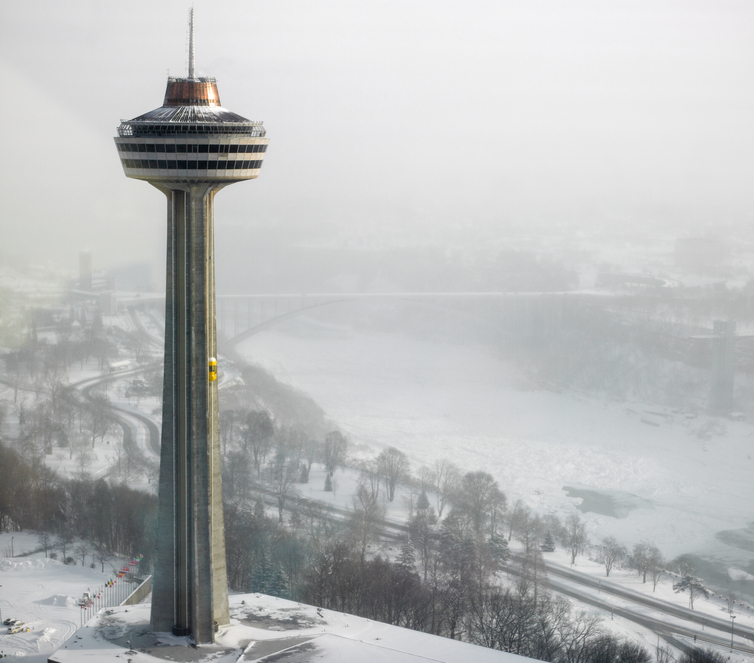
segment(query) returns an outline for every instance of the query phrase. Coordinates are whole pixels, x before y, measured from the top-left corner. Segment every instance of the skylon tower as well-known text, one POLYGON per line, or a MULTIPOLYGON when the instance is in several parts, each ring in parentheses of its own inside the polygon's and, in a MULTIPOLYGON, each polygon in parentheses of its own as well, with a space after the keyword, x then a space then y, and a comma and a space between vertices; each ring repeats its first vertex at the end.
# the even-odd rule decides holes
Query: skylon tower
POLYGON ((221 106, 215 79, 195 77, 193 14, 191 9, 190 20, 189 72, 186 78, 169 77, 163 106, 120 124, 115 141, 126 176, 147 181, 167 196, 167 264, 163 410, 157 542, 153 580, 151 624, 154 631, 171 631, 177 635, 190 635, 199 643, 211 642, 216 628, 229 623, 222 496, 216 368, 215 271, 213 216, 215 193, 231 183, 257 178, 268 143, 262 123, 250 121, 221 106))

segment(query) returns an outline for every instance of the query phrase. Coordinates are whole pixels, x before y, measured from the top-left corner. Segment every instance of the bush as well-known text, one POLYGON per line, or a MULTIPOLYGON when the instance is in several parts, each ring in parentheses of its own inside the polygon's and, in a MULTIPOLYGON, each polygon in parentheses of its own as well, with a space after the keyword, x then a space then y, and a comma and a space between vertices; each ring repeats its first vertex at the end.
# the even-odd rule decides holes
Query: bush
POLYGON ((717 651, 710 649, 697 648, 683 654, 679 660, 679 663, 727 663, 727 658, 717 651))
POLYGON ((64 563, 64 564, 69 565, 76 565, 76 562, 74 558, 69 556, 70 557, 65 558, 64 563))
POLYGON ((58 556, 56 552, 52 552, 49 554, 49 558, 55 560, 59 557, 58 556))

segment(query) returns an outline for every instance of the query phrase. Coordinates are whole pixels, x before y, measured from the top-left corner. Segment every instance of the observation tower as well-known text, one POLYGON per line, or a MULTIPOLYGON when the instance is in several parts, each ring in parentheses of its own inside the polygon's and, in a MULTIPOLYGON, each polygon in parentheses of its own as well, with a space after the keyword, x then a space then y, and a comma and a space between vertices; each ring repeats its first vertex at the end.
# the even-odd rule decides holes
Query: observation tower
POLYGON ((191 635, 197 643, 211 642, 218 627, 229 623, 222 494, 218 396, 216 367, 215 274, 213 229, 214 195, 226 185, 258 177, 268 143, 262 123, 250 121, 222 107, 215 79, 194 76, 194 26, 192 9, 190 15, 189 70, 186 78, 169 78, 162 107, 121 123, 115 141, 126 177, 147 181, 167 196, 167 263, 162 436, 159 482, 157 546, 153 579, 151 625, 154 631, 171 631, 176 635, 191 635))

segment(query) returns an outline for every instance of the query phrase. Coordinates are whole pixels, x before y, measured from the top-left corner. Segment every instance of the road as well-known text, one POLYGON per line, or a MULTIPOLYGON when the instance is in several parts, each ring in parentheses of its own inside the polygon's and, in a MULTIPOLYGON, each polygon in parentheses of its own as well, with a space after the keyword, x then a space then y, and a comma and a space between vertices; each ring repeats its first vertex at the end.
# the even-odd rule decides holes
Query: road
MULTIPOLYGON (((713 645, 729 649, 731 644, 731 621, 696 612, 629 589, 607 580, 580 573, 562 565, 544 560, 547 576, 545 583, 551 590, 611 613, 611 617, 618 616, 650 630, 674 647, 687 650, 693 646, 713 645), (688 638, 692 643, 680 638, 688 638)), ((748 655, 754 655, 754 629, 737 624, 733 627, 734 651, 748 655)), ((516 563, 507 565, 505 569, 511 575, 521 575, 521 555, 514 555, 513 559, 516 563)))

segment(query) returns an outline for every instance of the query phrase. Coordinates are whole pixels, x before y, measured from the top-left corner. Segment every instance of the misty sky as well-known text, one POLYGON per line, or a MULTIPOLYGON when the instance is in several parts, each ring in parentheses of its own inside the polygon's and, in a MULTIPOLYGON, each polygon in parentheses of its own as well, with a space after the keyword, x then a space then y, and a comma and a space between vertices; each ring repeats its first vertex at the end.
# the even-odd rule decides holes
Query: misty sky
MULTIPOLYGON (((440 0, 196 0, 197 74, 217 77, 222 105, 252 120, 264 120, 271 142, 259 180, 230 186, 216 200, 217 233, 227 224, 293 225, 374 227, 384 224, 424 227, 556 224, 560 229, 635 224, 696 226, 751 222, 754 196, 754 4, 748 1, 470 0, 464 2, 440 0)), ((3 0, 0 4, 0 68, 3 85, 0 248, 47 259, 58 253, 61 264, 74 268, 80 248, 95 251, 95 267, 137 259, 164 260, 165 199, 154 187, 124 177, 112 139, 120 122, 162 105, 167 74, 186 75, 188 1, 3 0)))

